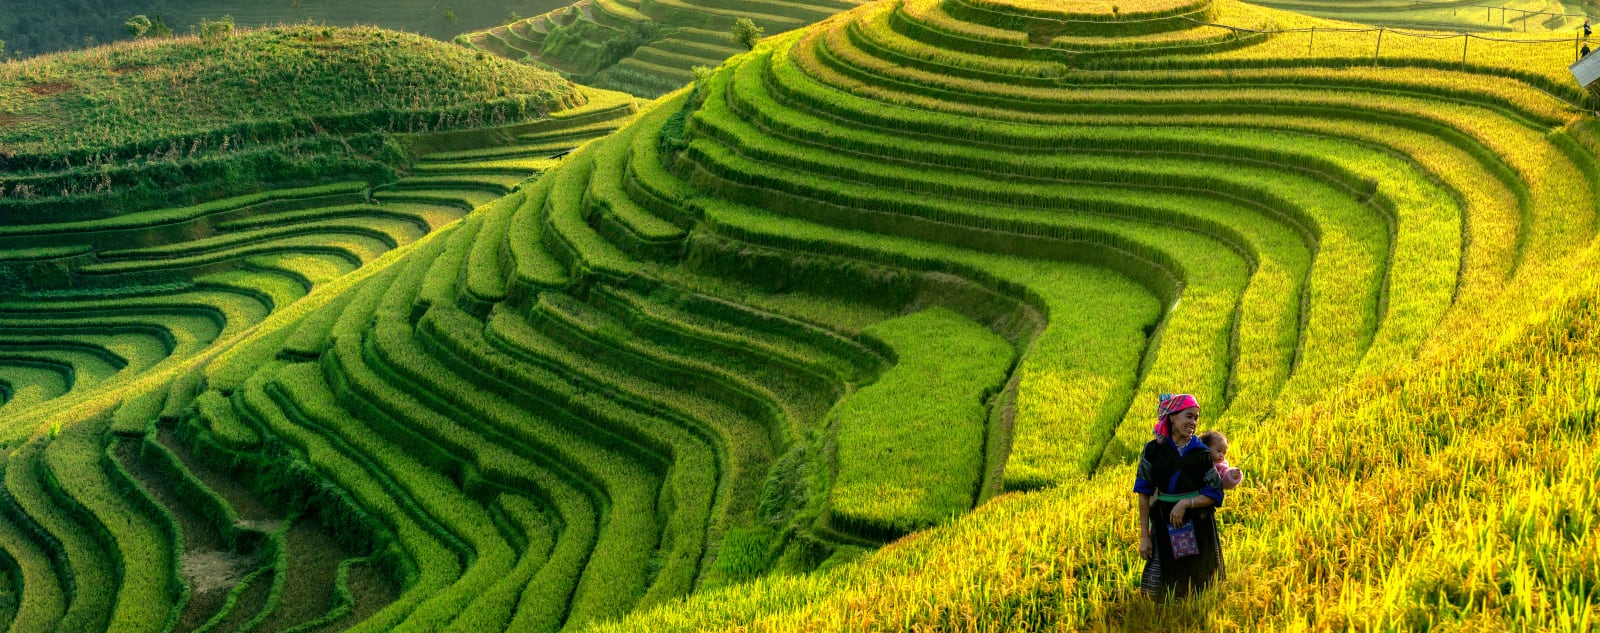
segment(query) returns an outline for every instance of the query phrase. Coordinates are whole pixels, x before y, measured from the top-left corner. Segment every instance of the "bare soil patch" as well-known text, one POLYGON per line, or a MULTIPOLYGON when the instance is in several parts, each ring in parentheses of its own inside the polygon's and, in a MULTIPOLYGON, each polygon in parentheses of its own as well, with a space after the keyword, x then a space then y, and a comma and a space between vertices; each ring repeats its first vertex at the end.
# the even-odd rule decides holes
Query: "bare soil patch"
POLYGON ((243 556, 220 550, 187 551, 182 558, 182 572, 184 577, 188 579, 195 594, 205 594, 212 591, 230 589, 252 570, 257 561, 254 557, 243 556))
POLYGON ((32 93, 39 96, 48 96, 65 92, 77 86, 73 83, 65 81, 52 82, 36 84, 29 86, 28 90, 32 93))

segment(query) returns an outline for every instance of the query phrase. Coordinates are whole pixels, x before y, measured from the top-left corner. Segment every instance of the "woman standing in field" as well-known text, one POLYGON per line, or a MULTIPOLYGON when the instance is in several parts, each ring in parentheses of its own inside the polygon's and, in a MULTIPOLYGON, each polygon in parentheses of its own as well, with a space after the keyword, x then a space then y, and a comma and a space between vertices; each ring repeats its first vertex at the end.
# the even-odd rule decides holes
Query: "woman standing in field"
POLYGON ((1145 445, 1141 454, 1134 489, 1138 495, 1140 554, 1147 561, 1140 590, 1152 598, 1182 597, 1206 587, 1221 568, 1222 560, 1213 509, 1223 502, 1223 484, 1207 448, 1195 434, 1200 414, 1198 402, 1189 394, 1161 394, 1158 406, 1158 422, 1155 426, 1155 437, 1145 445))

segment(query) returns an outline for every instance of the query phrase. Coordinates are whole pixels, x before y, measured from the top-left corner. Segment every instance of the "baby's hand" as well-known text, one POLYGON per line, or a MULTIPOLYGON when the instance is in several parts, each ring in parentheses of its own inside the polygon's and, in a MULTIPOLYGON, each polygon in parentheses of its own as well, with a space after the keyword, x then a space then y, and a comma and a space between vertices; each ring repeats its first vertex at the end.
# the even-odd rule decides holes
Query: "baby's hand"
POLYGON ((1223 474, 1222 478, 1225 489, 1231 489, 1237 486, 1242 482, 1243 474, 1241 470, 1237 468, 1228 468, 1223 474))

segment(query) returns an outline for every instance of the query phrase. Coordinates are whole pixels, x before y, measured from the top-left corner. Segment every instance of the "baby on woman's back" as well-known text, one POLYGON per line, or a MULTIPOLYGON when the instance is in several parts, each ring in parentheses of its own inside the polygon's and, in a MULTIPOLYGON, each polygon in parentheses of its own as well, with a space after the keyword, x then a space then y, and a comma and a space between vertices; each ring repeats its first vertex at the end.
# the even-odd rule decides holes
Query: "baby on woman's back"
POLYGON ((1200 439, 1209 449, 1218 474, 1221 478, 1224 490, 1230 490, 1238 486, 1242 481, 1243 475, 1241 469, 1230 467, 1226 459, 1228 444, 1226 437, 1219 431, 1211 430, 1200 434, 1200 439))

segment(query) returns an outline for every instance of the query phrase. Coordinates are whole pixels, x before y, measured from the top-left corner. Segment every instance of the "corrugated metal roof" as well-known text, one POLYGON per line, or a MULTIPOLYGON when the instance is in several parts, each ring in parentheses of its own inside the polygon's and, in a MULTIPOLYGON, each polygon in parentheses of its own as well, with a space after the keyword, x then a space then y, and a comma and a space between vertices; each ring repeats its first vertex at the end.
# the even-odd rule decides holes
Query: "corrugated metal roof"
POLYGON ((1584 57, 1570 66, 1569 70, 1581 85, 1587 87, 1600 78, 1600 52, 1594 52, 1584 57))

